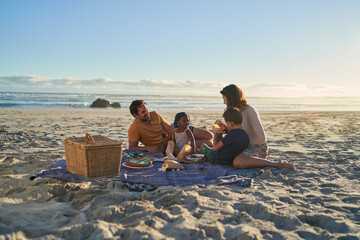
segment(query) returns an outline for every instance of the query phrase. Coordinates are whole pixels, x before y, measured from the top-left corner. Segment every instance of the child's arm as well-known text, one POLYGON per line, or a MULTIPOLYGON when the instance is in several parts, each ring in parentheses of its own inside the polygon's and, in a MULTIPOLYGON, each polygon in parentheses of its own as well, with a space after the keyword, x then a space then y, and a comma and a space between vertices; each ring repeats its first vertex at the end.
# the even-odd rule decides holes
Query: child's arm
POLYGON ((212 148, 212 150, 217 151, 223 147, 225 145, 221 142, 223 141, 219 141, 219 142, 215 144, 212 148))
POLYGON ((196 145, 195 143, 195 139, 193 134, 191 130, 189 129, 187 129, 185 130, 188 137, 190 141, 191 147, 191 154, 193 154, 195 150, 196 145))
POLYGON ((217 132, 216 134, 215 132, 213 145, 212 149, 215 151, 217 151, 223 147, 223 145, 222 141, 221 141, 223 137, 222 136, 223 133, 221 132, 217 132))

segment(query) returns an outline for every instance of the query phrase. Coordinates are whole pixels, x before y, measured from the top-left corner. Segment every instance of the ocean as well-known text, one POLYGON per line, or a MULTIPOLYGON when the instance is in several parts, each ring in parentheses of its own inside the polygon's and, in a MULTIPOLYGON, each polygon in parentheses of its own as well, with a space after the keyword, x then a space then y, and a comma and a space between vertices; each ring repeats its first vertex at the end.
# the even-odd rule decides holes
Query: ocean
MULTIPOLYGON (((102 94, 46 93, 0 92, 0 108, 48 108, 53 109, 86 108, 90 108, 91 103, 98 98, 102 98, 112 102, 119 102, 122 108, 128 108, 131 102, 136 99, 143 99, 147 104, 149 109, 154 110, 211 110, 221 110, 225 108, 221 95, 217 96, 197 96, 175 95, 146 95, 102 94)), ((248 102, 259 110, 280 111, 360 111, 360 97, 327 97, 283 98, 247 97, 248 102)))

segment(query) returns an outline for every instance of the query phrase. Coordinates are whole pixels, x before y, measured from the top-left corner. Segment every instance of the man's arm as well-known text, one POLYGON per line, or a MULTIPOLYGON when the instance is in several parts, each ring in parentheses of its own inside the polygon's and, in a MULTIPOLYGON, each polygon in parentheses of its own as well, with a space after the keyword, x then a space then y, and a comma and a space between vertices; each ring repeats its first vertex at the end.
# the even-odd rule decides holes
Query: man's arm
POLYGON ((162 116, 158 114, 160 121, 160 123, 162 127, 169 135, 170 136, 172 136, 174 131, 173 127, 169 124, 167 122, 162 116))
POLYGON ((150 152, 158 152, 160 151, 160 147, 154 146, 138 146, 138 141, 133 141, 129 140, 128 143, 129 141, 129 149, 137 150, 147 152, 145 151, 150 152))
POLYGON ((160 150, 161 149, 155 146, 139 146, 139 135, 138 128, 137 128, 132 124, 129 129, 128 132, 128 148, 130 149, 142 151, 155 152, 160 150), (130 140, 131 139, 133 140, 130 140))

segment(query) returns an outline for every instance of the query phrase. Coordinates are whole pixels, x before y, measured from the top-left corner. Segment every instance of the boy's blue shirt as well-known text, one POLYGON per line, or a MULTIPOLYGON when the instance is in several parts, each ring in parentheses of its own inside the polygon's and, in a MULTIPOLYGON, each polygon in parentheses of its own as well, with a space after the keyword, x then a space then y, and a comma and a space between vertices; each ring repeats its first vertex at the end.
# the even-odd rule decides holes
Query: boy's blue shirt
POLYGON ((213 163, 227 164, 231 164, 232 165, 234 158, 242 152, 248 147, 250 140, 250 139, 247 133, 242 129, 238 128, 239 129, 233 129, 228 132, 225 137, 221 140, 224 145, 222 148, 217 151, 213 151, 212 153, 212 157, 213 163))

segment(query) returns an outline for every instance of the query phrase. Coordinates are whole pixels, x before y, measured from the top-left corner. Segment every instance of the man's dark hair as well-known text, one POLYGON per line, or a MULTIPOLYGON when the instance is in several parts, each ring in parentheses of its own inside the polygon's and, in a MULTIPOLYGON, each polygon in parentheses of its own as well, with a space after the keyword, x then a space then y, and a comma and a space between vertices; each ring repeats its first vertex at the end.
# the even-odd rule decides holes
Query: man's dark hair
POLYGON ((242 123, 242 115, 239 109, 237 108, 229 107, 224 111, 223 116, 225 120, 225 121, 232 122, 237 125, 242 123))
POLYGON ((131 115, 138 114, 138 109, 141 105, 145 105, 147 104, 143 101, 145 100, 134 100, 130 105, 129 107, 131 115))

